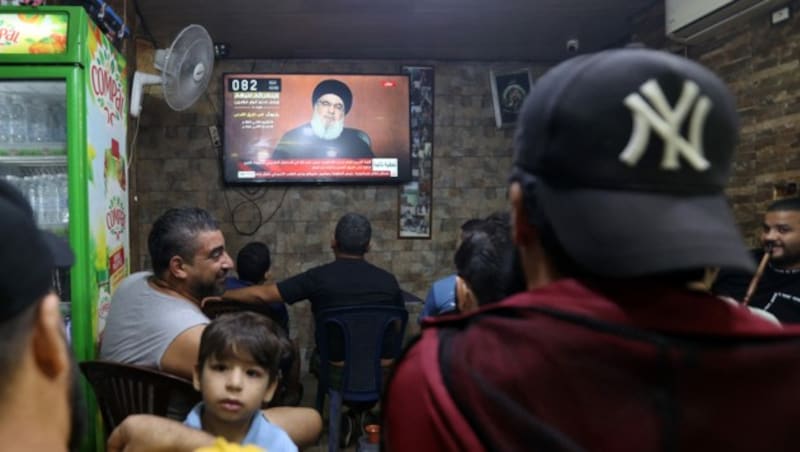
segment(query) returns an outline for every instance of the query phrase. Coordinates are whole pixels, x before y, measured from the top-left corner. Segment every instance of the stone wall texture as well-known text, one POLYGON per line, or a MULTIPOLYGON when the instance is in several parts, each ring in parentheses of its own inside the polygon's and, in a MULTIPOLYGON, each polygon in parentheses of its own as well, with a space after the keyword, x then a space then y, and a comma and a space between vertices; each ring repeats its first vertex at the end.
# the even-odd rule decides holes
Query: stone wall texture
MULTIPOLYGON (((258 240, 267 243, 273 254, 273 278, 279 280, 331 260, 333 256, 330 245, 336 223, 341 214, 352 211, 367 215, 373 226, 372 246, 366 257, 369 261, 395 274, 402 288, 423 299, 433 280, 453 272, 452 259, 459 227, 465 220, 506 208, 506 181, 511 159, 512 129, 495 128, 489 79, 490 69, 529 67, 538 75, 544 68, 531 64, 448 62, 407 62, 414 65, 426 64, 435 67, 432 233, 431 239, 398 239, 398 186, 313 185, 226 187, 222 181, 219 151, 211 145, 207 127, 221 123, 221 74, 225 72, 330 73, 398 73, 403 61, 217 61, 208 93, 191 108, 182 112, 172 111, 164 101, 159 87, 147 87, 140 122, 132 125, 133 148, 132 193, 133 269, 150 268, 145 239, 153 222, 166 208, 191 205, 208 209, 220 222, 232 257, 247 241, 258 240)), ((294 334, 303 346, 311 343, 313 327, 308 303, 302 302, 290 307, 294 334)), ((146 70, 152 58, 152 49, 138 48, 140 70, 146 70)), ((418 305, 410 305, 409 334, 416 332, 418 305)))
POLYGON ((747 20, 724 29, 707 40, 691 46, 684 46, 664 40, 664 4, 660 2, 636 19, 638 39, 651 47, 664 48, 689 57, 710 68, 724 79, 736 97, 738 112, 740 116, 741 136, 729 186, 726 192, 743 234, 750 245, 757 246, 764 209, 773 199, 782 196, 790 185, 800 183, 800 14, 800 1, 786 2, 793 12, 789 20, 777 25, 770 25, 770 11, 751 16, 747 20))
MULTIPOLYGON (((272 248, 274 259, 273 276, 279 280, 333 259, 329 245, 337 218, 348 210, 363 213, 372 221, 374 234, 368 260, 394 273, 404 289, 422 298, 433 281, 452 272, 452 259, 459 224, 468 219, 506 208, 506 175, 510 165, 512 129, 495 129, 489 83, 490 69, 530 67, 536 76, 547 68, 533 63, 444 62, 247 60, 217 62, 208 95, 184 112, 171 111, 156 88, 148 88, 140 122, 133 123, 132 230, 134 270, 149 267, 145 238, 154 219, 168 207, 194 205, 208 209, 220 220, 232 255, 247 241, 262 240, 272 248), (211 145, 207 127, 221 123, 220 76, 223 72, 396 73, 402 64, 431 65, 435 70, 435 102, 432 234, 431 240, 397 239, 398 189, 392 186, 302 185, 243 188, 225 187, 221 181, 219 151, 211 145)), ((788 22, 772 27, 766 12, 699 45, 683 46, 664 40, 664 3, 660 2, 634 19, 634 40, 688 56, 704 64, 721 75, 734 92, 741 117, 742 135, 727 195, 746 239, 755 245, 762 212, 779 188, 800 180, 800 15, 794 14, 788 22)), ((291 307, 293 333, 304 350, 311 346, 313 326, 307 302, 291 307)), ((152 49, 136 48, 140 69, 148 70, 152 58, 152 49)), ((417 306, 412 306, 411 334, 415 331, 417 306)), ((789 2, 795 13, 800 9, 800 1, 789 2)))

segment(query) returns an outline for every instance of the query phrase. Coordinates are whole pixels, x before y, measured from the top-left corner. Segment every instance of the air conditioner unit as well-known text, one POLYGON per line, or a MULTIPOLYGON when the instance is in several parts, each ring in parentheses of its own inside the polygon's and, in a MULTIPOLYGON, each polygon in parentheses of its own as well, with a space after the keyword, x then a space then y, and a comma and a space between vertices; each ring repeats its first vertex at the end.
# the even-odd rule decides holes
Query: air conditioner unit
POLYGON ((666 36, 676 41, 687 44, 692 44, 700 42, 749 19, 761 13, 787 3, 787 0, 665 0, 666 36))

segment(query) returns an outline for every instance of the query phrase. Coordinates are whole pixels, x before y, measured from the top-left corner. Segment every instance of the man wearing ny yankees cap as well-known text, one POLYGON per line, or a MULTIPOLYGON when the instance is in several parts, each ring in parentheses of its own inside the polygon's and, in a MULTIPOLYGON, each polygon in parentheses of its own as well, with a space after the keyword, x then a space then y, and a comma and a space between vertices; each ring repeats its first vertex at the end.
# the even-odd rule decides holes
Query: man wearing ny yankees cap
POLYGON ((339 80, 327 79, 319 83, 313 91, 311 101, 313 109, 311 121, 284 134, 272 155, 272 159, 309 159, 332 158, 373 158, 374 154, 371 149, 371 139, 365 132, 358 129, 344 127, 345 116, 350 112, 354 102, 352 93, 348 86, 339 80))
POLYGON ((509 193, 518 266, 527 290, 466 315, 432 319, 424 323, 422 335, 398 363, 382 405, 387 451, 436 451, 447 450, 648 451, 657 450, 710 451, 796 450, 796 424, 800 411, 800 329, 775 325, 741 307, 688 287, 709 266, 752 269, 753 265, 722 194, 733 160, 738 125, 734 100, 721 80, 697 63, 666 53, 642 49, 622 49, 581 56, 561 63, 540 78, 522 107, 515 138, 509 193))

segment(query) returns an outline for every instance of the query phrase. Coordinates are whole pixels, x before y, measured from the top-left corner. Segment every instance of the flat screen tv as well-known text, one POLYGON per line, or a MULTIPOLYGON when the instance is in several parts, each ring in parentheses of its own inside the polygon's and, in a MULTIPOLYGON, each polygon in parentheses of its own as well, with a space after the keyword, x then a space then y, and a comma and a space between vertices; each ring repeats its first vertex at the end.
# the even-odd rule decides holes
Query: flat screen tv
POLYGON ((409 80, 407 75, 380 75, 228 73, 223 75, 224 123, 222 164, 225 183, 232 184, 281 183, 401 183, 410 180, 410 139, 409 80))

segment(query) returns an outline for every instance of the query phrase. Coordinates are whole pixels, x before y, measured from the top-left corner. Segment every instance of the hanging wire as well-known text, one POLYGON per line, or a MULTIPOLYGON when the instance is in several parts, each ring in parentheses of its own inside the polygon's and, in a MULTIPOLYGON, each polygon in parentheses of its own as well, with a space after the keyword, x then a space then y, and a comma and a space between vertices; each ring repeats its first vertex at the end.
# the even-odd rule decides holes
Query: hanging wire
POLYGON ((245 198, 232 208, 228 195, 228 190, 223 190, 223 195, 229 214, 231 223, 235 231, 239 234, 245 236, 253 236, 259 231, 261 227, 268 223, 274 216, 282 206, 286 196, 289 187, 285 186, 278 203, 269 215, 264 219, 262 210, 260 205, 256 202, 262 199, 266 193, 266 189, 262 187, 256 189, 261 192, 257 197, 251 198, 246 195, 246 189, 235 189, 233 190, 245 198), (257 216, 256 226, 249 230, 243 229, 236 223, 236 214, 240 209, 251 207, 257 216))
POLYGON ((139 26, 145 34, 145 39, 150 40, 157 49, 161 48, 156 40, 154 36, 150 31, 149 27, 148 27, 140 8, 138 0, 134 0, 134 7, 136 15, 139 21, 139 26))

